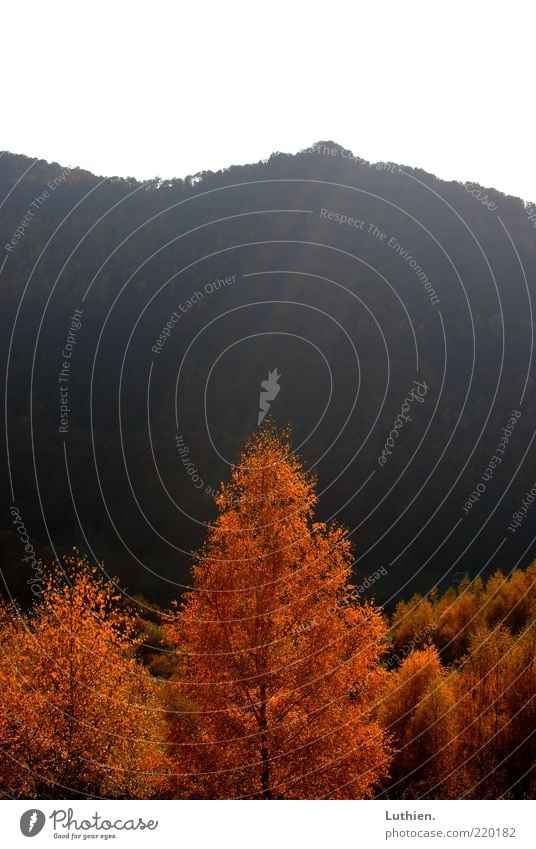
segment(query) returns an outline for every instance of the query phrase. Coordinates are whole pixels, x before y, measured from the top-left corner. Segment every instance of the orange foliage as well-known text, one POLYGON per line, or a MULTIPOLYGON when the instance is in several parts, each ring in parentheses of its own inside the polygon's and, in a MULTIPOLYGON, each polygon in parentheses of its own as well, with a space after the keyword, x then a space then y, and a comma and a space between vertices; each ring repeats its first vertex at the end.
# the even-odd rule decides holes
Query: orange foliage
POLYGON ((175 783, 174 794, 198 797, 315 798, 364 798, 369 796, 385 771, 388 758, 386 738, 372 714, 385 674, 378 663, 384 648, 385 625, 379 612, 369 603, 355 603, 350 596, 352 553, 343 529, 312 520, 316 499, 312 478, 305 475, 298 459, 290 451, 287 439, 264 429, 251 440, 218 500, 219 515, 193 568, 194 585, 168 627, 166 636, 175 644, 185 668, 182 682, 175 685, 197 705, 199 730, 189 744, 177 748, 177 766, 184 776, 175 783))
POLYGON ((423 633, 438 647, 443 663, 450 663, 447 679, 436 656, 428 674, 434 669, 435 684, 423 690, 419 683, 424 680, 421 665, 427 666, 426 653, 418 652, 410 656, 389 679, 388 695, 381 716, 384 726, 395 731, 395 741, 400 747, 392 766, 391 792, 441 796, 449 798, 497 798, 501 796, 534 796, 536 704, 534 696, 536 683, 534 617, 536 601, 536 562, 525 570, 515 569, 508 578, 498 570, 486 581, 465 579, 456 590, 450 589, 442 596, 432 593, 424 599, 417 595, 398 605, 392 618, 394 656, 423 633), (425 763, 427 726, 434 736, 431 741, 442 751, 425 763), (421 768, 415 770, 415 755, 421 759, 421 768))
POLYGON ((396 650, 408 644, 417 634, 429 634, 440 651, 443 663, 452 663, 462 657, 468 650, 472 636, 483 626, 502 624, 512 633, 517 633, 533 620, 536 612, 536 561, 525 570, 515 569, 508 578, 499 570, 489 577, 485 584, 479 577, 472 581, 466 577, 455 590, 451 588, 441 596, 434 592, 424 599, 416 593, 410 601, 398 603, 392 618, 393 644, 396 650))
POLYGON ((0 795, 19 798, 100 796, 138 798, 157 795, 200 798, 368 798, 376 792, 394 798, 490 798, 535 796, 536 638, 534 629, 536 563, 507 577, 498 571, 485 581, 465 579, 457 588, 399 603, 391 619, 392 652, 385 666, 399 665, 389 673, 382 667, 387 631, 381 612, 371 603, 357 601, 351 585, 352 551, 343 528, 314 521, 314 482, 291 451, 287 438, 263 428, 251 440, 217 501, 219 515, 193 565, 194 586, 162 623, 157 609, 146 619, 129 614, 115 588, 76 554, 48 574, 41 599, 27 616, 0 602, 0 795))
POLYGON ((536 682, 534 629, 528 629, 516 640, 502 625, 492 629, 483 626, 472 635, 468 654, 459 672, 455 677, 457 704, 456 718, 460 752, 457 772, 460 794, 476 798, 497 798, 502 795, 511 795, 517 786, 518 795, 530 789, 530 775, 535 766, 534 730, 536 726, 535 686, 536 682))
POLYGON ((395 797, 417 798, 422 796, 437 797, 448 796, 452 790, 452 782, 448 781, 453 765, 455 744, 454 733, 453 695, 446 671, 442 666, 436 649, 432 645, 420 650, 411 652, 397 671, 390 675, 379 718, 393 736, 397 752, 392 768, 392 779, 390 785, 390 794, 395 797))
POLYGON ((165 736, 154 686, 145 670, 133 657, 136 645, 132 618, 118 608, 119 596, 111 585, 100 580, 96 571, 75 556, 65 560, 47 579, 42 599, 30 616, 24 618, 5 608, 0 619, 2 654, 0 658, 0 771, 4 793, 17 797, 64 797, 91 795, 118 797, 143 797, 155 791, 164 760, 158 740, 165 736))

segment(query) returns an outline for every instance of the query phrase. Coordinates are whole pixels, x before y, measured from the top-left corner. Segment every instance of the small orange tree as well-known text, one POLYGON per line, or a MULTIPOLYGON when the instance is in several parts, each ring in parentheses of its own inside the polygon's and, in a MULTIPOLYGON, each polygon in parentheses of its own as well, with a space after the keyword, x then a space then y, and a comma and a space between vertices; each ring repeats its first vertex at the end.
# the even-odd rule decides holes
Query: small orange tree
POLYGON ((380 612, 370 603, 356 601, 350 589, 352 551, 343 528, 314 521, 314 482, 291 452, 288 435, 261 429, 250 439, 228 485, 217 498, 219 514, 193 567, 194 585, 168 626, 168 638, 176 647, 185 670, 178 686, 197 706, 198 733, 195 739, 178 747, 175 794, 216 798, 238 797, 269 798, 366 798, 385 771, 388 758, 386 737, 374 718, 374 706, 385 674, 378 663, 384 648, 385 626, 380 612))
POLYGON ((133 617, 121 610, 119 596, 114 587, 100 578, 97 570, 75 555, 68 558, 48 575, 40 602, 27 618, 3 608, 0 619, 0 781, 2 792, 9 796, 67 798, 74 796, 146 797, 156 791, 159 782, 158 775, 165 770, 165 757, 159 743, 166 735, 154 682, 134 656, 136 645, 133 617))
POLYGON ((393 735, 393 742, 397 751, 391 768, 391 781, 388 791, 392 798, 448 797, 456 793, 455 778, 452 774, 454 768, 457 749, 454 722, 454 700, 446 669, 442 667, 437 650, 432 644, 413 651, 404 659, 399 669, 390 674, 380 712, 380 721, 393 735))

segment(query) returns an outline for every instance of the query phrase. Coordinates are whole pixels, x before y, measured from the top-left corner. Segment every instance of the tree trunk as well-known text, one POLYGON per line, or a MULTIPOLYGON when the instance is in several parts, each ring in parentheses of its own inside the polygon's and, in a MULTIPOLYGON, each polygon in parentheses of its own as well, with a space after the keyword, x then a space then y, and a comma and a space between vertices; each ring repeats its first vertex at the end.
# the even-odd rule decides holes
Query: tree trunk
POLYGON ((260 687, 260 699, 259 722, 261 730, 260 738, 261 742, 261 762, 262 760, 261 775, 262 799, 273 799, 270 788, 270 762, 266 731, 267 729, 266 704, 266 687, 264 683, 260 687))

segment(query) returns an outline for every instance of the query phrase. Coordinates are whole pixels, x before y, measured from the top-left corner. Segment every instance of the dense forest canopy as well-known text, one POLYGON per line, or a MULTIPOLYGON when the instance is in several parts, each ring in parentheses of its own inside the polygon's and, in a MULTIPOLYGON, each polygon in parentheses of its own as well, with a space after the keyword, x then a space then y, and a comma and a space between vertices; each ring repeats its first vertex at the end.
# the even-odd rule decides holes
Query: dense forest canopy
POLYGON ((292 429, 293 444, 318 479, 319 515, 348 525, 358 558, 353 570, 358 583, 383 568, 381 580, 367 582, 383 604, 475 575, 528 564, 535 552, 531 506, 536 475, 532 461, 535 416, 532 301, 536 286, 536 235, 532 205, 478 185, 442 181, 422 171, 389 163, 368 163, 333 142, 322 142, 295 155, 274 153, 268 161, 170 180, 110 179, 9 153, 0 156, 0 316, 6 427, 2 449, 2 563, 7 590, 25 601, 33 554, 21 569, 20 522, 37 559, 76 545, 94 561, 103 560, 130 591, 163 603, 189 584, 189 551, 198 545, 215 513, 214 499, 246 439, 257 427, 262 380, 268 382, 269 419, 292 429))
POLYGON ((344 526, 318 521, 315 482, 292 447, 288 435, 270 427, 256 430, 247 441, 229 482, 216 498, 217 516, 192 560, 192 588, 163 609, 137 598, 135 607, 102 573, 102 564, 93 567, 75 549, 52 567, 43 566, 31 587, 36 601, 28 612, 0 600, 0 798, 80 798, 313 799, 534 798, 535 720, 534 680, 536 665, 534 622, 536 561, 505 576, 499 569, 486 580, 465 578, 458 587, 399 602, 389 618, 350 581, 354 554, 344 526))

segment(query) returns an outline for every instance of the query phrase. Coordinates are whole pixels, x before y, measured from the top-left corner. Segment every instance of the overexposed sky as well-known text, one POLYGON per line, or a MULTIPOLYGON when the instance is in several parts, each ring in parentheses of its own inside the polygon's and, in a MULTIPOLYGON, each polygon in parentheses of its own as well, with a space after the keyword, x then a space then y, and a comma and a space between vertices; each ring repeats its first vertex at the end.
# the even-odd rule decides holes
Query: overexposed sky
POLYGON ((271 0, 267 2, 156 0, 150 2, 29 0, 4 10, 0 59, 4 95, 0 123, 0 148, 86 168, 98 174, 144 178, 181 176, 266 158, 275 150, 294 152, 321 139, 332 139, 366 159, 421 167, 446 179, 471 180, 536 202, 534 34, 536 19, 532 0, 505 3, 477 0, 370 2, 355 0, 271 0))

